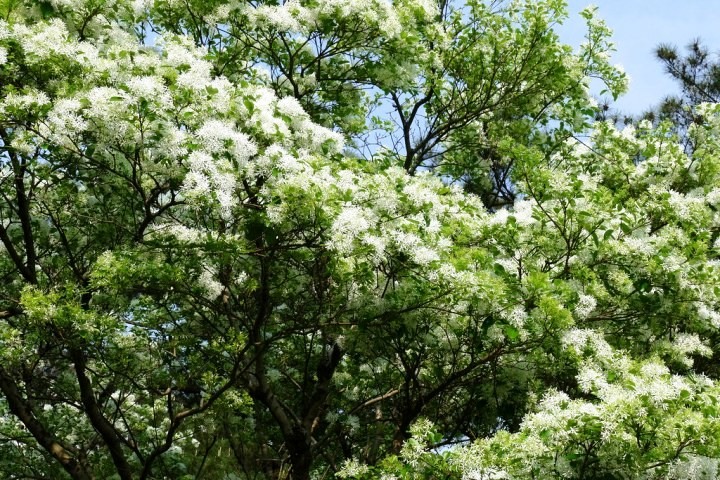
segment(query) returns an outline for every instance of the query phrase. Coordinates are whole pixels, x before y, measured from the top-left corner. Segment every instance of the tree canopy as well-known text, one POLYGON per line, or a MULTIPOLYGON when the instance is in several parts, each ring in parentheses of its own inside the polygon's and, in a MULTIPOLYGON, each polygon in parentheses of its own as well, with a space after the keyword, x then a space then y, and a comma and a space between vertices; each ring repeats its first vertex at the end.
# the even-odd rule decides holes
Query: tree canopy
POLYGON ((694 123, 702 123, 703 119, 695 118, 702 113, 696 108, 704 103, 717 103, 720 99, 720 64, 717 59, 699 39, 695 39, 686 46, 687 55, 683 56, 675 45, 665 44, 660 44, 655 51, 656 58, 662 63, 668 76, 674 80, 679 88, 679 94, 669 95, 663 99, 657 107, 644 114, 643 118, 656 122, 667 121, 671 123, 681 137, 687 149, 693 149, 692 137, 685 135, 689 126, 694 123))
POLYGON ((609 63, 610 31, 593 7, 586 9, 587 39, 577 50, 561 43, 553 28, 567 17, 564 1, 299 0, 234 2, 187 0, 3 0, 0 4, 0 351, 0 473, 6 478, 138 479, 485 478, 715 478, 720 458, 720 413, 717 359, 720 322, 720 105, 701 104, 685 131, 694 147, 685 149, 675 124, 647 122, 619 131, 610 123, 592 123, 599 110, 590 93, 590 80, 599 78, 613 97, 626 90, 626 74, 609 63))

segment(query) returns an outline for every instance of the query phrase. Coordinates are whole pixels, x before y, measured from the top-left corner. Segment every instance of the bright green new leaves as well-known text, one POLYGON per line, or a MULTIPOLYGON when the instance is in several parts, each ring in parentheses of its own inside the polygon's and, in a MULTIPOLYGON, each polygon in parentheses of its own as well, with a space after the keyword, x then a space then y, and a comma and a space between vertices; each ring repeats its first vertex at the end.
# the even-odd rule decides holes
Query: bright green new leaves
POLYGON ((595 109, 588 101, 590 78, 600 78, 615 97, 626 89, 626 75, 608 63, 609 29, 588 9, 584 14, 588 23, 587 40, 576 54, 560 42, 551 27, 567 18, 564 1, 446 2, 407 0, 391 2, 370 0, 355 2, 261 2, 257 4, 190 2, 181 10, 172 2, 155 2, 151 21, 162 29, 176 33, 186 32, 211 53, 215 70, 235 80, 251 78, 264 82, 280 96, 293 96, 318 124, 336 128, 351 137, 355 152, 364 158, 385 159, 413 173, 420 168, 441 167, 444 174, 465 182, 469 191, 481 191, 489 207, 513 195, 498 175, 507 177, 513 163, 498 155, 497 144, 508 138, 521 143, 545 144, 548 135, 562 137, 586 129, 595 109))
POLYGON ((708 146, 718 119, 715 106, 704 106, 706 123, 690 129, 701 147, 689 157, 664 126, 654 131, 645 123, 638 132, 630 127, 620 133, 608 124, 598 124, 590 144, 569 142, 547 162, 542 156, 519 147, 515 181, 525 197, 511 209, 493 215, 489 223, 503 226, 490 239, 496 245, 495 260, 503 273, 515 278, 525 299, 518 331, 507 336, 533 339, 543 311, 557 322, 565 315, 566 321, 554 327, 562 333, 557 344, 548 338, 532 351, 500 360, 507 371, 516 368, 509 359, 534 371, 536 378, 527 383, 527 412, 516 432, 499 423, 500 431, 438 456, 418 439, 407 445, 420 445, 416 456, 387 460, 370 471, 349 462, 343 472, 349 477, 372 478, 385 474, 403 478, 420 478, 432 475, 465 478, 714 478, 718 469, 716 368, 711 364, 716 342, 718 289, 716 189, 718 157, 714 148, 708 146))
POLYGON ((665 127, 618 131, 607 124, 595 124, 591 140, 581 143, 571 135, 588 129, 593 107, 586 90, 590 76, 601 76, 615 94, 623 90, 625 76, 607 63, 608 29, 587 9, 588 41, 577 54, 559 43, 551 27, 566 16, 562 1, 448 4, 414 1, 244 3, 57 1, 9 5, 0 28, 0 225, 2 293, 0 297, 0 472, 8 476, 91 478, 309 478, 314 475, 481 478, 612 475, 676 475, 711 467, 717 459, 714 349, 719 316, 717 111, 706 105, 703 124, 691 128, 698 146, 689 157, 665 127), (380 125, 391 135, 362 160, 359 151, 380 125), (435 453, 430 447, 460 442, 468 445, 435 453))

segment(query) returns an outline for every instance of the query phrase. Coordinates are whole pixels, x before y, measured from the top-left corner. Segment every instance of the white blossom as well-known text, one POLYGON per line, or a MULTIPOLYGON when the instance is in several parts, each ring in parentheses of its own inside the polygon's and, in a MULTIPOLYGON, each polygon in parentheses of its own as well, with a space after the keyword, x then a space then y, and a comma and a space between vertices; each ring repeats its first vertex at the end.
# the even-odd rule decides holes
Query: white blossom
POLYGON ((597 302, 595 298, 591 295, 581 294, 574 310, 576 317, 580 319, 584 319, 588 317, 595 309, 597 302))
POLYGON ((198 279, 200 285, 206 293, 208 299, 213 300, 220 296, 224 292, 224 287, 216 278, 216 274, 211 268, 205 268, 198 279))

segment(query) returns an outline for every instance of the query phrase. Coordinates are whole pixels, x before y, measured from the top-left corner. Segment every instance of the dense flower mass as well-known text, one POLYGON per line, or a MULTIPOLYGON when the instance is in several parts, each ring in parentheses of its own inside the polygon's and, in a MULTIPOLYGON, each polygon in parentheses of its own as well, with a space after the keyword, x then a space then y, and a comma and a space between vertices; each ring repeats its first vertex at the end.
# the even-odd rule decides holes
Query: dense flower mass
POLYGON ((577 52, 560 43, 551 27, 567 16, 562 0, 446 3, 418 0, 245 2, 152 0, 0 1, 0 271, 0 474, 5 478, 234 479, 399 478, 715 478, 720 460, 719 387, 714 356, 720 324, 720 106, 705 104, 687 133, 695 148, 684 149, 671 125, 645 122, 619 130, 610 122, 593 122, 598 107, 589 94, 590 78, 600 78, 614 96, 626 89, 626 74, 608 63, 609 31, 592 7, 584 11, 588 39, 577 52))

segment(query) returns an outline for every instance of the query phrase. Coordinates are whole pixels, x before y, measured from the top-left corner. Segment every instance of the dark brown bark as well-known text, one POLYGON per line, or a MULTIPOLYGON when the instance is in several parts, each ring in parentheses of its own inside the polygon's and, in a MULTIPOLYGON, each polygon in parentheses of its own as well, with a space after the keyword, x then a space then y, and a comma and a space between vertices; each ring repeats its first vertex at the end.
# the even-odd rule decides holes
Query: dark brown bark
POLYGON ((94 476, 78 458, 64 446, 45 427, 35 416, 28 402, 24 399, 12 377, 0 366, 0 388, 7 401, 11 411, 25 426, 41 447, 45 449, 54 459, 58 461, 66 472, 75 480, 94 480, 94 476))
POLYGON ((109 450, 118 474, 122 480, 132 480, 132 470, 125 457, 120 437, 114 427, 104 416, 96 400, 92 387, 91 381, 87 376, 85 370, 85 358, 83 353, 78 350, 73 350, 72 355, 77 379, 80 390, 81 400, 86 414, 96 431, 100 434, 109 450))
MULTIPOLYGON (((25 254, 25 260, 24 264, 14 259, 22 275, 28 282, 33 284, 37 283, 37 279, 35 270, 36 260, 36 254, 34 238, 32 230, 32 220, 30 210, 30 198, 25 185, 25 178, 27 166, 26 160, 16 154, 14 150, 8 147, 10 144, 10 139, 6 131, 2 128, 0 135, 9 158, 13 169, 16 196, 15 200, 16 204, 16 211, 20 220, 21 227, 23 234, 23 239, 25 254)), ((3 243, 7 245, 6 239, 3 237, 3 243)))

